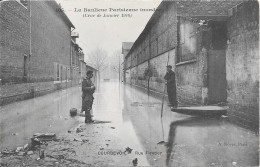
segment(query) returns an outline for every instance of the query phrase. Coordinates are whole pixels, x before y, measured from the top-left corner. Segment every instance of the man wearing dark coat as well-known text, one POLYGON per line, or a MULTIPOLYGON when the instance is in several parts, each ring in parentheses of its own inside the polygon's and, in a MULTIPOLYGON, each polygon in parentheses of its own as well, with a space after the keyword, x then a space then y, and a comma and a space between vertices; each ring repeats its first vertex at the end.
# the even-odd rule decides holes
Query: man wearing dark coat
POLYGON ((93 94, 95 90, 95 87, 91 80, 91 79, 93 76, 93 71, 87 71, 87 76, 82 82, 82 111, 85 111, 85 123, 89 123, 93 122, 90 111, 92 108, 93 101, 94 99, 93 94))
POLYGON ((166 80, 167 90, 168 97, 169 101, 171 107, 177 107, 178 103, 177 105, 177 101, 176 86, 175 73, 176 72, 172 71, 172 66, 170 65, 165 66, 167 67, 167 72, 165 76, 164 77, 165 81, 166 80))

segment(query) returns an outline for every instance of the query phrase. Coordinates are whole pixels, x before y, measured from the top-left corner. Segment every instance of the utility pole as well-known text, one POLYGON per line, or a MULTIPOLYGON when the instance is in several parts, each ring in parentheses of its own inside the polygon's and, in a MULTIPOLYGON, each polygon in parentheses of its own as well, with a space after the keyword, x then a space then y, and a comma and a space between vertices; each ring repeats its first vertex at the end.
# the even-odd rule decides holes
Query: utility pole
POLYGON ((119 74, 119 84, 120 82, 120 54, 118 55, 119 59, 119 68, 118 66, 119 74))

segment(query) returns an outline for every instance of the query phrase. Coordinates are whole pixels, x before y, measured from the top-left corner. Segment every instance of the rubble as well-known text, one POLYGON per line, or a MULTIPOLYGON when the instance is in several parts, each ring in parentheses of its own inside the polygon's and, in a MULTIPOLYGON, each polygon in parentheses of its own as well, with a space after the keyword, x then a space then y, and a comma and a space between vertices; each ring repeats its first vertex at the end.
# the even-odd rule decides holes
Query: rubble
POLYGON ((29 151, 28 150, 27 155, 31 155, 35 152, 32 151, 29 151))
POLYGON ((79 133, 84 131, 80 128, 77 128, 76 133, 79 133))
POLYGON ((27 151, 29 148, 29 144, 28 143, 24 145, 23 148, 23 149, 27 151))
POLYGON ((40 159, 43 159, 45 157, 44 152, 44 150, 42 149, 39 150, 39 155, 40 159))
POLYGON ((14 154, 16 152, 13 150, 8 150, 7 148, 3 150, 2 149, 1 154, 6 155, 14 154))
POLYGON ((44 133, 46 134, 42 133, 37 133, 33 135, 33 138, 36 138, 40 141, 50 141, 55 139, 56 138, 56 134, 54 133, 44 133))
POLYGON ((17 147, 16 151, 15 152, 17 153, 24 150, 23 147, 17 147))
POLYGON ((132 161, 133 165, 133 166, 137 166, 138 162, 138 159, 136 158, 132 161))
POLYGON ((20 153, 19 151, 17 155, 20 156, 24 156, 26 153, 22 151, 20 151, 20 153))
POLYGON ((77 141, 82 142, 82 139, 77 137, 76 138, 75 136, 74 141, 77 141))

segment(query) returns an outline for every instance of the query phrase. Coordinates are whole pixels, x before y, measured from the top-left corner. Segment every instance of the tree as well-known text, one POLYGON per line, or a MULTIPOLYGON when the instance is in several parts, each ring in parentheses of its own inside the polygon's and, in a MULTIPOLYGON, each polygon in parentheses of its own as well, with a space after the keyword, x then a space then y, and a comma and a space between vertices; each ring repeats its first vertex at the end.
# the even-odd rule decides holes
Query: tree
POLYGON ((117 74, 118 72, 119 77, 119 81, 120 81, 120 77, 122 76, 120 76, 122 72, 121 70, 124 68, 121 67, 123 62, 123 58, 121 52, 121 50, 117 50, 113 53, 111 61, 111 67, 117 74))
POLYGON ((96 70, 97 68, 98 80, 99 82, 100 80, 100 76, 101 72, 105 70, 108 66, 106 63, 107 56, 107 54, 108 56, 107 51, 106 51, 101 48, 96 48, 87 55, 87 64, 88 64, 95 68, 96 70))

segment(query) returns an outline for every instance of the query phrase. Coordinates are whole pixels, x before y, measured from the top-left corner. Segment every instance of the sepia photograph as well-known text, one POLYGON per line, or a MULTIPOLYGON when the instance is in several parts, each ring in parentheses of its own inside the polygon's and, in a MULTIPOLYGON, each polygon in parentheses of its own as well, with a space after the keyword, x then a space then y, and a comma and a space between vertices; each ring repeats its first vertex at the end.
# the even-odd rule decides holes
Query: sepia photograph
POLYGON ((0 167, 151 167, 259 167, 259 4, 258 0, 0 0, 0 167))

